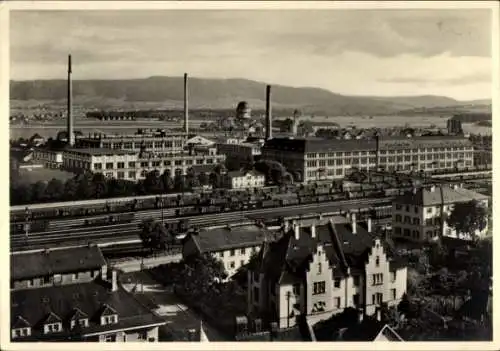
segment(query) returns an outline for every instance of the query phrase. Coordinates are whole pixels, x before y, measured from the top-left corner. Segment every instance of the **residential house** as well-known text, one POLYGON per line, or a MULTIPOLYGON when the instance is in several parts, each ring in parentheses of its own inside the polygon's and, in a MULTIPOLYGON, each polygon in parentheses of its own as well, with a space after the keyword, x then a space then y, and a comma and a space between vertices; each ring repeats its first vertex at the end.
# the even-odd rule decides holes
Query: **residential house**
POLYGON ((135 341, 158 341, 158 328, 166 322, 153 313, 132 295, 127 292, 119 285, 116 271, 109 269, 98 247, 92 246, 83 248, 61 249, 32 253, 11 255, 11 340, 16 341, 84 341, 118 342, 135 341))
POLYGON ((382 321, 381 309, 377 309, 375 316, 366 316, 362 311, 351 308, 346 308, 343 313, 336 315, 329 319, 316 324, 313 329, 315 337, 318 341, 346 341, 369 342, 384 341, 382 342, 393 341, 404 341, 398 333, 390 326, 382 321))
POLYGON ((266 229, 256 225, 244 225, 240 226, 234 226, 218 227, 210 229, 205 229, 198 232, 188 234, 183 243, 183 257, 188 257, 192 255, 205 254, 209 254, 222 261, 229 276, 235 274, 240 267, 246 265, 249 261, 253 253, 257 252, 268 234, 266 229))
POLYGON ((85 246, 66 249, 57 249, 26 253, 15 253, 10 255, 11 290, 15 290, 53 286, 76 283, 90 282, 100 276, 106 276, 107 272, 107 265, 100 249, 96 246, 85 246))
POLYGON ((265 175, 254 170, 250 171, 236 171, 228 172, 227 177, 227 183, 229 188, 232 189, 260 188, 265 186, 265 175))
POLYGON ((285 224, 282 237, 273 242, 265 242, 256 258, 250 264, 248 276, 248 314, 259 315, 265 320, 277 322, 280 328, 287 328, 295 325, 298 317, 303 316, 313 325, 318 321, 339 313, 349 307, 362 308, 367 315, 373 314, 378 306, 385 304, 392 306, 397 305, 406 291, 406 266, 392 251, 389 245, 372 231, 371 219, 364 223, 358 223, 354 214, 351 218, 336 217, 330 220, 321 218, 308 223, 299 223, 285 224))
MULTIPOLYGON (((456 204, 475 200, 484 206, 488 207, 488 197, 470 190, 455 185, 453 186, 444 186, 415 189, 411 192, 396 198, 393 203, 393 217, 392 221, 393 233, 393 238, 402 238, 414 241, 434 241, 441 237, 445 236, 468 240, 472 239, 470 235, 463 233, 457 234, 456 230, 448 225, 446 219, 451 213, 456 204)), ((481 237, 487 233, 487 227, 482 231, 475 234, 481 237)))

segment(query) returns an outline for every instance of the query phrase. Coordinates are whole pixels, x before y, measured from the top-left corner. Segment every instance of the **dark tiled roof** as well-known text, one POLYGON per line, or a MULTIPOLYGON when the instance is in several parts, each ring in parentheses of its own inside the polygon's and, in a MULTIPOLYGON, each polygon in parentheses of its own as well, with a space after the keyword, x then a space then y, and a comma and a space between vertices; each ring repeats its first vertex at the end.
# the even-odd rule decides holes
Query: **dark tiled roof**
POLYGON ((387 324, 381 322, 374 318, 369 316, 365 316, 362 322, 349 327, 343 332, 342 336, 340 341, 357 341, 361 342, 374 341, 381 332, 389 341, 402 341, 400 338, 392 329, 388 328, 387 324))
POLYGON ((43 252, 11 254, 11 280, 31 279, 37 277, 42 277, 49 274, 60 273, 65 273, 83 271, 93 269, 99 269, 106 264, 105 260, 100 249, 96 246, 85 247, 81 247, 66 249, 60 249, 43 252))
POLYGON ((423 188, 417 189, 416 194, 409 192, 396 198, 394 202, 401 204, 409 204, 419 206, 434 206, 439 205, 443 202, 445 204, 451 204, 471 201, 474 200, 485 200, 489 198, 486 196, 467 189, 461 188, 454 189, 448 186, 442 186, 438 187, 435 187, 434 191, 423 188), (442 193, 443 199, 441 199, 441 193, 440 189, 442 189, 442 193))
POLYGON ((72 152, 82 154, 86 154, 94 156, 109 155, 131 155, 138 154, 138 152, 137 151, 127 150, 118 149, 98 148, 66 148, 67 153, 68 152, 72 152))
POLYGON ((32 328, 33 339, 43 338, 43 322, 52 313, 63 321, 63 332, 49 335, 50 338, 65 336, 70 333, 66 324, 75 316, 75 308, 89 317, 89 326, 81 331, 85 334, 89 334, 124 328, 139 327, 145 325, 160 324, 164 321, 152 313, 131 295, 121 288, 114 292, 110 291, 106 283, 96 281, 88 283, 64 285, 53 287, 11 291, 11 326, 15 326, 21 316, 32 328), (114 309, 118 315, 118 324, 100 326, 100 319, 102 308, 107 305, 114 309))
MULTIPOLYGON (((303 153, 316 152, 356 151, 375 151, 377 146, 376 139, 356 139, 352 140, 338 139, 306 138, 274 138, 265 142, 264 149, 276 149, 292 151, 303 153)), ((396 136, 391 137, 381 137, 379 140, 379 146, 381 150, 404 149, 424 147, 441 147, 470 146, 472 145, 469 140, 463 137, 452 136, 426 137, 419 137, 411 138, 396 136)))
POLYGON ((202 252, 211 252, 241 247, 256 246, 262 244, 267 234, 266 230, 254 225, 243 226, 227 227, 203 230, 192 236, 195 241, 202 252))
MULTIPOLYGON (((298 240, 295 237, 293 228, 275 242, 267 243, 268 247, 267 253, 258 257, 261 263, 261 270, 271 280, 292 283, 304 272, 317 249, 319 244, 323 245, 323 250, 331 266, 334 267, 333 274, 340 277, 344 276, 348 267, 352 270, 364 270, 365 264, 375 240, 378 236, 368 232, 364 224, 357 222, 356 227, 356 234, 352 234, 352 224, 345 222, 321 224, 316 226, 316 236, 312 239, 310 227, 301 227, 298 240)), ((395 270, 405 266, 405 261, 395 256, 389 245, 381 238, 379 238, 390 260, 390 269, 395 270)))

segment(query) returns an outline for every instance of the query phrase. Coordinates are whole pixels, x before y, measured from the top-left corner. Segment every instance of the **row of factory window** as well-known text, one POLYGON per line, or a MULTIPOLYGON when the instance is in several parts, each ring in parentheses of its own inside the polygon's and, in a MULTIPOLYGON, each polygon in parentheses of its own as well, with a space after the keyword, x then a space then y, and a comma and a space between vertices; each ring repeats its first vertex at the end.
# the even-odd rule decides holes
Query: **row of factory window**
MULTIPOLYGON (((401 227, 394 227, 394 234, 397 235, 415 239, 419 239, 420 237, 420 231, 418 230, 411 230, 407 228, 402 229, 401 227)), ((434 229, 436 230, 428 230, 425 232, 428 239, 432 239, 437 237, 441 234, 439 229, 434 229)), ((451 236, 451 229, 447 228, 445 232, 447 236, 451 236)))
MULTIPOLYGON (((462 153, 458 154, 433 154, 422 155, 404 156, 384 157, 380 157, 380 163, 403 162, 419 161, 432 160, 447 160, 445 159, 461 160, 465 157, 472 158, 472 153, 462 153)), ((307 160, 307 167, 323 167, 327 165, 330 166, 347 164, 365 164, 369 163, 374 164, 376 163, 376 157, 365 157, 361 158, 333 159, 307 160)))
MULTIPOLYGON (((198 159, 194 160, 192 159, 169 161, 171 160, 159 161, 150 161, 136 162, 132 161, 128 162, 128 168, 135 168, 139 164, 141 168, 156 167, 161 167, 163 162, 163 166, 171 166, 172 164, 176 166, 190 165, 197 164, 195 165, 213 164, 216 159, 208 158, 206 159, 198 159)), ((114 169, 114 162, 109 162, 104 164, 105 169, 109 170, 114 169)), ((116 169, 125 169, 125 162, 116 162, 116 169)), ((94 169, 99 170, 103 169, 103 163, 94 163, 94 169)))
POLYGON ((114 142, 116 143, 106 142, 102 143, 102 148, 113 149, 139 149, 144 146, 146 149, 157 148, 183 148, 183 140, 168 140, 166 141, 159 141, 151 142, 153 141, 141 142, 114 142))
MULTIPOLYGON (((409 216, 404 216, 404 217, 398 214, 396 214, 394 220, 395 223, 399 223, 408 224, 419 226, 421 223, 420 218, 413 217, 413 218, 409 216)), ((441 223, 441 218, 437 217, 433 218, 429 218, 425 219, 425 225, 427 226, 440 225, 441 223)))
MULTIPOLYGON (((380 150, 380 155, 389 155, 406 154, 425 153, 429 153, 433 152, 437 153, 450 152, 455 152, 473 151, 473 146, 469 147, 454 147, 426 148, 412 149, 390 150, 380 150)), ((356 156, 369 156, 376 155, 376 151, 348 151, 344 152, 339 152, 317 153, 307 153, 306 156, 307 159, 323 158, 343 157, 356 156)))

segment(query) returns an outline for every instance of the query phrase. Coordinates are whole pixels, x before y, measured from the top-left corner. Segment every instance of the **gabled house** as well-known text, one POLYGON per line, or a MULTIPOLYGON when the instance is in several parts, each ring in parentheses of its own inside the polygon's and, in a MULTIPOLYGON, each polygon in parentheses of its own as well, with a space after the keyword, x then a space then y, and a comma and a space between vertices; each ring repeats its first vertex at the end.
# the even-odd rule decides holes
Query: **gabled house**
POLYGON ((241 225, 239 226, 230 226, 201 230, 198 232, 188 234, 184 240, 182 252, 184 258, 194 255, 205 254, 209 254, 218 259, 222 262, 229 277, 237 272, 239 268, 247 264, 254 253, 257 253, 266 237, 267 233, 266 229, 255 225, 241 225))
POLYGON ((249 264, 248 281, 248 314, 260 316, 269 322, 277 322, 280 328, 287 328, 296 324, 297 318, 305 316, 312 325, 335 314, 341 313, 346 308, 351 307, 360 308, 368 315, 374 314, 376 309, 384 303, 390 306, 397 306, 406 290, 406 266, 392 251, 382 238, 372 232, 371 219, 364 223, 358 223, 354 214, 348 218, 318 219, 314 224, 286 223, 281 238, 273 242, 265 242, 256 258, 249 264))
POLYGON ((254 170, 250 171, 236 171, 228 172, 227 177, 227 184, 230 189, 260 188, 265 186, 265 175, 259 172, 254 170))

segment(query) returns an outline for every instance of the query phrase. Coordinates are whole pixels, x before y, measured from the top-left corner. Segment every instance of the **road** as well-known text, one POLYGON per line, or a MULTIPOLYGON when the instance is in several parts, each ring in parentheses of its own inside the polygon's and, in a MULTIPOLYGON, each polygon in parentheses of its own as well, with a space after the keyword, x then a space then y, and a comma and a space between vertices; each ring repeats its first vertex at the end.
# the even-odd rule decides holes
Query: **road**
MULTIPOLYGON (((44 232, 37 232, 29 234, 27 238, 25 234, 11 234, 11 251, 20 251, 30 249, 52 247, 62 244, 86 244, 90 242, 101 243, 107 243, 126 240, 137 240, 140 232, 140 225, 143 219, 150 218, 158 219, 160 215, 160 210, 147 211, 147 215, 141 216, 141 218, 128 223, 108 225, 99 227, 72 228, 63 226, 57 229, 44 232)), ((252 223, 248 216, 256 217, 261 216, 283 216, 287 215, 295 216, 324 213, 331 213, 375 206, 382 203, 387 203, 388 198, 368 198, 362 199, 348 200, 273 208, 260 209, 184 217, 182 219, 189 219, 189 226, 206 227, 236 223, 252 223)), ((178 222, 179 218, 168 218, 163 221, 167 223, 178 222)))
POLYGON ((120 280, 124 289, 134 294, 142 300, 146 300, 146 304, 151 307, 155 313, 166 320, 167 324, 160 332, 160 341, 178 341, 185 340, 187 331, 194 329, 198 334, 203 319, 203 327, 210 341, 229 341, 199 315, 181 302, 170 288, 163 286, 157 282, 146 272, 142 271, 120 275, 120 280))

